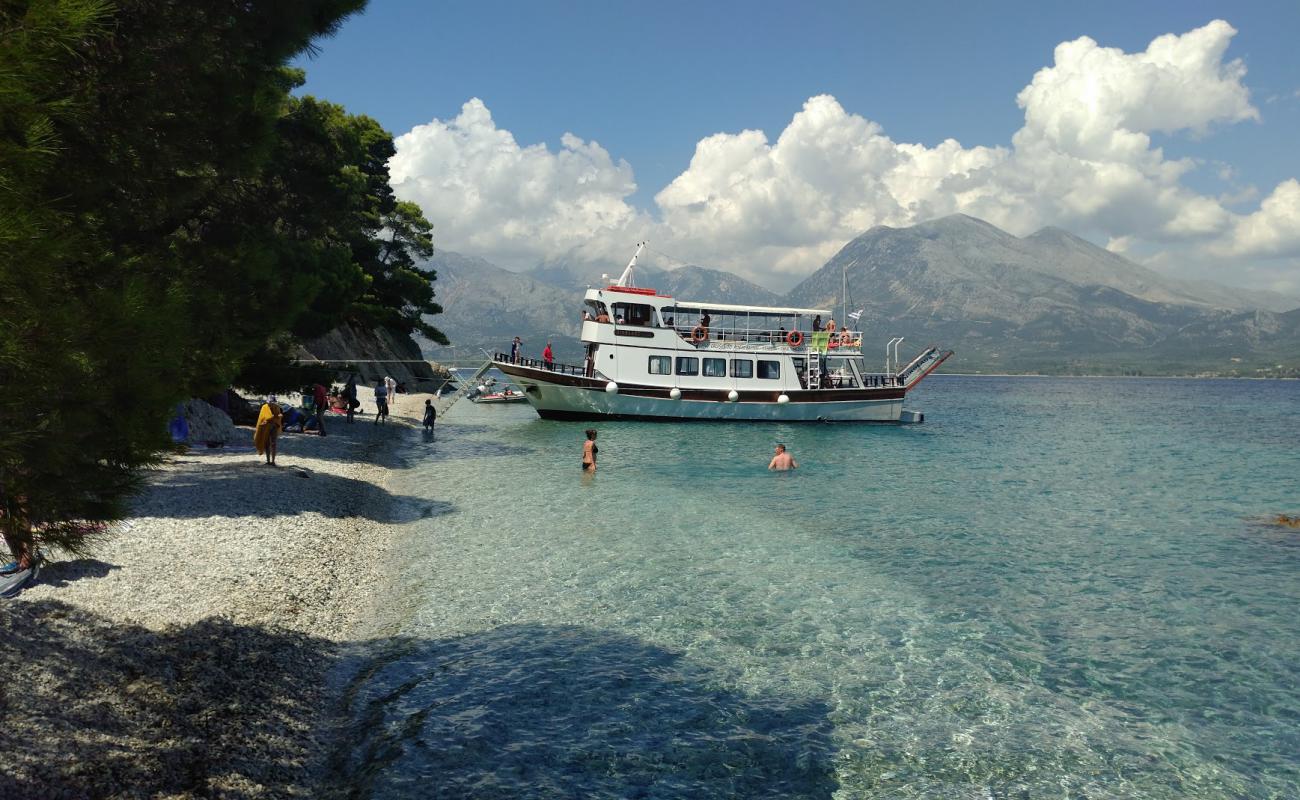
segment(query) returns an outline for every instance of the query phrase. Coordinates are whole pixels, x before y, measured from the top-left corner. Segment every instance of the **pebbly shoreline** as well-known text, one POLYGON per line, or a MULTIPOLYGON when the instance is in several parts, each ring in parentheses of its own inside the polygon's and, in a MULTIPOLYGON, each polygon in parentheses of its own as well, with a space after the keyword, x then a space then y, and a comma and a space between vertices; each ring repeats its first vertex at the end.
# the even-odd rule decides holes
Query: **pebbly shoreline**
MULTIPOLYGON (((334 707, 328 680, 345 643, 363 630, 383 592, 403 523, 420 515, 409 498, 396 498, 384 487, 397 464, 398 443, 410 433, 426 395, 401 395, 389 426, 329 417, 328 436, 283 434, 277 468, 263 465, 247 438, 221 450, 194 449, 171 459, 152 476, 128 519, 87 558, 57 560, 16 600, 0 603, 0 629, 7 641, 0 651, 0 797, 318 797, 334 707)), ((367 391, 362 405, 375 408, 367 391)))

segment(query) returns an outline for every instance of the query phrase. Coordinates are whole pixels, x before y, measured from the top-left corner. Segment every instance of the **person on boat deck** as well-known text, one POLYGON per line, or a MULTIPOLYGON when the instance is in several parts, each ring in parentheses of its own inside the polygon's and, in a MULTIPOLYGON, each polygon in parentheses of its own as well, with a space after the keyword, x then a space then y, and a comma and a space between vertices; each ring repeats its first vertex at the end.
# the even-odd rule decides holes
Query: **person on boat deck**
POLYGON ((518 363, 520 359, 522 342, 520 336, 515 336, 511 345, 510 358, 511 363, 518 363))
POLYGON ((777 333, 777 342, 785 342, 788 336, 788 333, 784 326, 780 326, 777 333))
POLYGON ((709 335, 709 330, 711 322, 711 318, 707 311, 702 314, 700 321, 700 326, 703 328, 704 336, 707 339, 709 335))
POLYGON ((583 472, 594 472, 596 469, 596 457, 598 453, 598 448, 596 444, 597 432, 595 429, 587 429, 585 432, 587 438, 583 445, 582 468, 583 472))
POLYGON ((792 456, 787 452, 784 444, 777 443, 775 447, 775 454, 769 464, 768 470, 779 471, 786 471, 796 469, 798 466, 792 456))
POLYGON ((278 448, 278 438, 283 426, 283 413, 276 398, 273 394, 262 406, 260 410, 254 433, 254 443, 257 453, 265 456, 267 465, 275 465, 278 448))
POLYGON ((432 403, 432 399, 426 399, 426 403, 424 411, 423 422, 424 430, 429 432, 433 431, 435 425, 437 413, 432 403))
POLYGON ((669 316, 664 318, 664 328, 673 328, 674 326, 673 317, 669 316))
POLYGON ((821 315, 819 314, 814 317, 812 324, 812 332, 818 332, 822 330, 822 324, 821 315))
POLYGON ((374 390, 374 395, 377 408, 374 424, 378 424, 386 418, 389 413, 388 398, 388 389, 384 380, 378 380, 374 390))
POLYGON ((543 363, 546 369, 550 370, 554 368, 554 359, 552 347, 552 343, 548 340, 542 354, 543 363))
POLYGON ((601 323, 610 323, 610 318, 603 304, 600 308, 596 318, 596 322, 601 323))
POLYGON ((833 315, 829 320, 826 325, 826 331, 833 334, 837 329, 837 325, 835 321, 833 315))

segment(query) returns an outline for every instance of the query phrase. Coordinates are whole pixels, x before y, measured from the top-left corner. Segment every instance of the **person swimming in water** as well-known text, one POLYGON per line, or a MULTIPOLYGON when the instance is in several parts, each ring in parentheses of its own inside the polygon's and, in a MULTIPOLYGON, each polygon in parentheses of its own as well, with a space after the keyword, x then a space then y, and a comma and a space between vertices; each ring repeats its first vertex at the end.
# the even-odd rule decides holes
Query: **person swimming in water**
POLYGON ((598 453, 598 448, 596 444, 597 432, 595 429, 587 429, 585 433, 587 438, 583 445, 582 466, 583 472, 594 472, 596 469, 596 457, 598 453))

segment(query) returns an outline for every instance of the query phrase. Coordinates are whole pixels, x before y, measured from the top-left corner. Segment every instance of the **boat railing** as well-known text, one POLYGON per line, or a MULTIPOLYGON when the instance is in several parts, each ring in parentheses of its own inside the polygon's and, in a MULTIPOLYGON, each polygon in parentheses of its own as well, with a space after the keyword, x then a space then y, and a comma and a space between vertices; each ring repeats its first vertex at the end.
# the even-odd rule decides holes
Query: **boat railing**
POLYGON ((539 359, 520 357, 512 358, 506 353, 498 352, 493 355, 493 361, 499 363, 509 363, 582 377, 589 377, 587 371, 583 366, 567 364, 553 361, 549 362, 539 359))
MULTIPOLYGON (((675 326, 674 329, 682 339, 699 347, 720 350, 736 350, 786 352, 803 352, 808 350, 812 343, 812 333, 804 331, 769 330, 761 329, 733 330, 714 328, 704 329, 698 326, 675 326), (797 333, 797 344, 791 343, 792 333, 797 333)), ((863 339, 861 331, 837 331, 830 338, 828 350, 860 350, 863 339)))

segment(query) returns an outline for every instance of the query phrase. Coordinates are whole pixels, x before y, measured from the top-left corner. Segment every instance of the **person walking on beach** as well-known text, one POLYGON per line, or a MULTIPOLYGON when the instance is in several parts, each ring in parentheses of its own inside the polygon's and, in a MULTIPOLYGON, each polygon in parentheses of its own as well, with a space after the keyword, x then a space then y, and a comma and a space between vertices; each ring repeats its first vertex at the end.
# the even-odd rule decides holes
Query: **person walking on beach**
POLYGON ((510 357, 511 363, 519 363, 521 355, 522 342, 520 336, 514 336, 511 346, 510 357))
POLYGON ((283 427, 283 413, 274 394, 262 406, 260 410, 254 433, 254 442, 257 453, 265 456, 267 465, 275 465, 278 447, 278 437, 283 427))
POLYGON ((543 351, 542 357, 545 368, 552 371, 554 367, 554 360, 551 342, 548 339, 546 346, 543 351))
POLYGON ((425 432, 433 432, 437 414, 431 399, 426 399, 426 403, 424 411, 423 422, 425 432))
POLYGON ((596 469, 596 459, 598 452, 598 448, 596 444, 597 432, 595 429, 587 429, 585 432, 587 438, 583 445, 582 464, 582 468, 583 472, 590 472, 594 473, 596 469))
POLYGON ((770 463, 768 469, 774 471, 786 471, 796 469, 798 465, 790 454, 786 450, 785 445, 778 443, 775 447, 775 454, 770 463))
POLYGON ((346 414, 347 420, 349 424, 353 423, 355 410, 358 405, 357 398, 356 375, 351 373, 344 389, 344 397, 347 409, 346 414))
POLYGON ((315 383, 312 392, 315 406, 317 430, 320 436, 326 436, 326 432, 324 418, 329 406, 326 388, 321 383, 315 383))
POLYGON ((387 391, 387 399, 389 407, 395 407, 397 385, 397 381, 390 376, 386 376, 384 381, 387 391))
POLYGON ((388 389, 384 380, 379 380, 376 384, 374 391, 376 406, 376 414, 374 424, 378 424, 387 417, 389 413, 388 398, 388 389))

